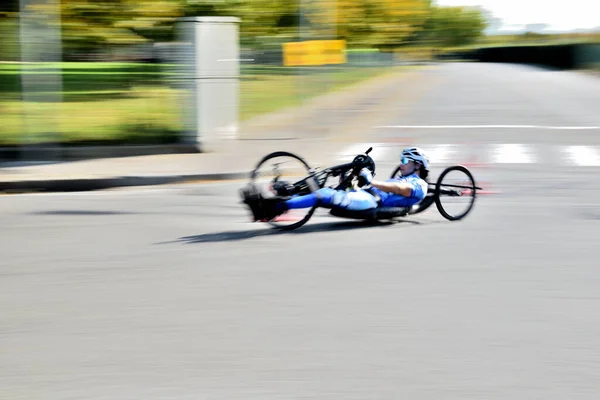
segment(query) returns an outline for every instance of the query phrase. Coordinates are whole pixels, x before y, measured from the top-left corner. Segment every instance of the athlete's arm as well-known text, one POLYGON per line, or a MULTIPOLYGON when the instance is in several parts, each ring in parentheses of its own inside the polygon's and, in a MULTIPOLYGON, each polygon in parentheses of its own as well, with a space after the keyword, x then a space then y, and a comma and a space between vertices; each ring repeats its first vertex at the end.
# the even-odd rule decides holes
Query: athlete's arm
POLYGON ((414 184, 409 183, 405 182, 387 182, 372 180, 370 184, 371 186, 386 192, 395 194, 400 195, 406 197, 410 197, 413 193, 414 188, 414 184))

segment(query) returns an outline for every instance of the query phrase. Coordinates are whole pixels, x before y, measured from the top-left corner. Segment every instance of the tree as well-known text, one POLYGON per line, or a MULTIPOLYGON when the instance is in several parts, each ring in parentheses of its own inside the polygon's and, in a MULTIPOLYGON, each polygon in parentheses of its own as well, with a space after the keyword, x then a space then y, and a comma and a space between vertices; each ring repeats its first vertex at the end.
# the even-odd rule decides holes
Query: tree
MULTIPOLYGON (((134 44, 145 43, 148 39, 135 29, 143 30, 164 18, 172 18, 176 13, 176 3, 168 0, 147 1, 135 0, 97 0, 93 2, 82 0, 60 0, 59 5, 60 19, 49 19, 53 21, 60 21, 63 45, 66 50, 87 50, 110 45, 134 44)), ((43 24, 57 9, 56 3, 50 2, 44 2, 29 6, 28 10, 34 19, 43 24)))
POLYGON ((313 0, 310 4, 310 15, 314 22, 316 31, 332 34, 345 39, 352 44, 366 46, 386 47, 400 44, 423 26, 430 13, 430 0, 313 0))
POLYGON ((434 44, 442 47, 461 46, 472 43, 481 36, 486 28, 487 23, 480 9, 467 7, 434 7, 429 19, 425 25, 425 37, 434 44))
MULTIPOLYGON (((241 19, 241 39, 243 44, 263 45, 273 38, 275 42, 285 40, 332 38, 346 39, 351 46, 388 48, 396 47, 416 38, 423 38, 445 46, 466 44, 481 35, 486 23, 479 10, 460 7, 433 7, 430 0, 93 0, 60 0, 62 40, 65 50, 87 50, 109 46, 138 44, 156 41, 170 41, 176 39, 173 28, 177 18, 184 16, 235 16, 241 19)), ((41 24, 45 23, 45 16, 56 11, 56 7, 40 1, 37 5, 31 7, 41 24)))

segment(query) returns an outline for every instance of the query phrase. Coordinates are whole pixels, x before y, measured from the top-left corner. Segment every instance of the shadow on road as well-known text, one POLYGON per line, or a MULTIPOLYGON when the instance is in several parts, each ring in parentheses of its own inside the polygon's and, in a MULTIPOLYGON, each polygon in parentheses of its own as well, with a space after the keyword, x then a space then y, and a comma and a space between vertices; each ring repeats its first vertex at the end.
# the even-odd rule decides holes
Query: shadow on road
POLYGON ((381 228, 398 224, 406 224, 421 225, 422 223, 417 221, 401 220, 391 222, 376 222, 360 221, 338 222, 327 222, 310 224, 293 231, 281 231, 266 225, 264 229, 257 229, 238 231, 231 231, 210 233, 184 237, 172 242, 164 242, 157 244, 177 243, 191 244, 202 243, 232 242, 251 239, 268 236, 297 235, 321 232, 327 232, 344 231, 358 229, 381 228))
POLYGON ((97 216, 118 215, 122 215, 135 214, 130 212, 112 211, 83 210, 53 210, 49 211, 42 211, 30 213, 33 215, 51 215, 74 216, 97 216))

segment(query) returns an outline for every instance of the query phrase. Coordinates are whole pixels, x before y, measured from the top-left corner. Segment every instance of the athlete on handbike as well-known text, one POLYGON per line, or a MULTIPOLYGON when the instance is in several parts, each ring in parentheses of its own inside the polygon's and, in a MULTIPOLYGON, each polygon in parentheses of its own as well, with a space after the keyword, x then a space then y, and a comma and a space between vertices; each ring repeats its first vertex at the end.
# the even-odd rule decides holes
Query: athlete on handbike
POLYGON ((294 196, 290 198, 272 197, 265 197, 253 186, 246 187, 242 191, 243 202, 251 209, 254 221, 269 221, 289 210, 314 207, 337 208, 352 211, 361 211, 373 209, 380 207, 411 207, 421 202, 426 196, 428 192, 428 184, 426 180, 429 173, 429 159, 422 150, 416 147, 410 147, 403 150, 401 154, 399 168, 400 174, 384 181, 374 180, 371 170, 365 167, 361 170, 358 177, 365 186, 349 191, 325 187, 307 195, 294 196))

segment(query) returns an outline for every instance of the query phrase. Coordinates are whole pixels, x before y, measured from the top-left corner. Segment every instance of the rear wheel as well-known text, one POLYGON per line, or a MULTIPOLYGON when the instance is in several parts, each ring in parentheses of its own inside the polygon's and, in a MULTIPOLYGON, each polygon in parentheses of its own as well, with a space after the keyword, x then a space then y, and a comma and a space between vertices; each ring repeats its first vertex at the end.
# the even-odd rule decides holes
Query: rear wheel
POLYGON ((437 181, 434 195, 437 208, 441 215, 448 220, 453 221, 460 220, 467 216, 472 209, 476 198, 476 187, 474 179, 469 170, 463 166, 453 166, 444 170, 437 181))
MULTIPOLYGON (((300 157, 292 153, 280 151, 269 154, 262 159, 251 173, 250 183, 256 187, 264 197, 289 197, 297 195, 304 195, 312 193, 319 189, 314 179, 306 177, 312 172, 310 166, 300 157)), ((268 222, 275 228, 282 230, 290 230, 298 228, 306 223, 311 217, 315 211, 316 207, 311 208, 290 210, 268 222)))
POLYGON ((420 203, 412 207, 410 211, 409 210, 409 214, 417 214, 423 212, 429 208, 430 206, 434 204, 435 196, 433 195, 427 195, 420 203))

